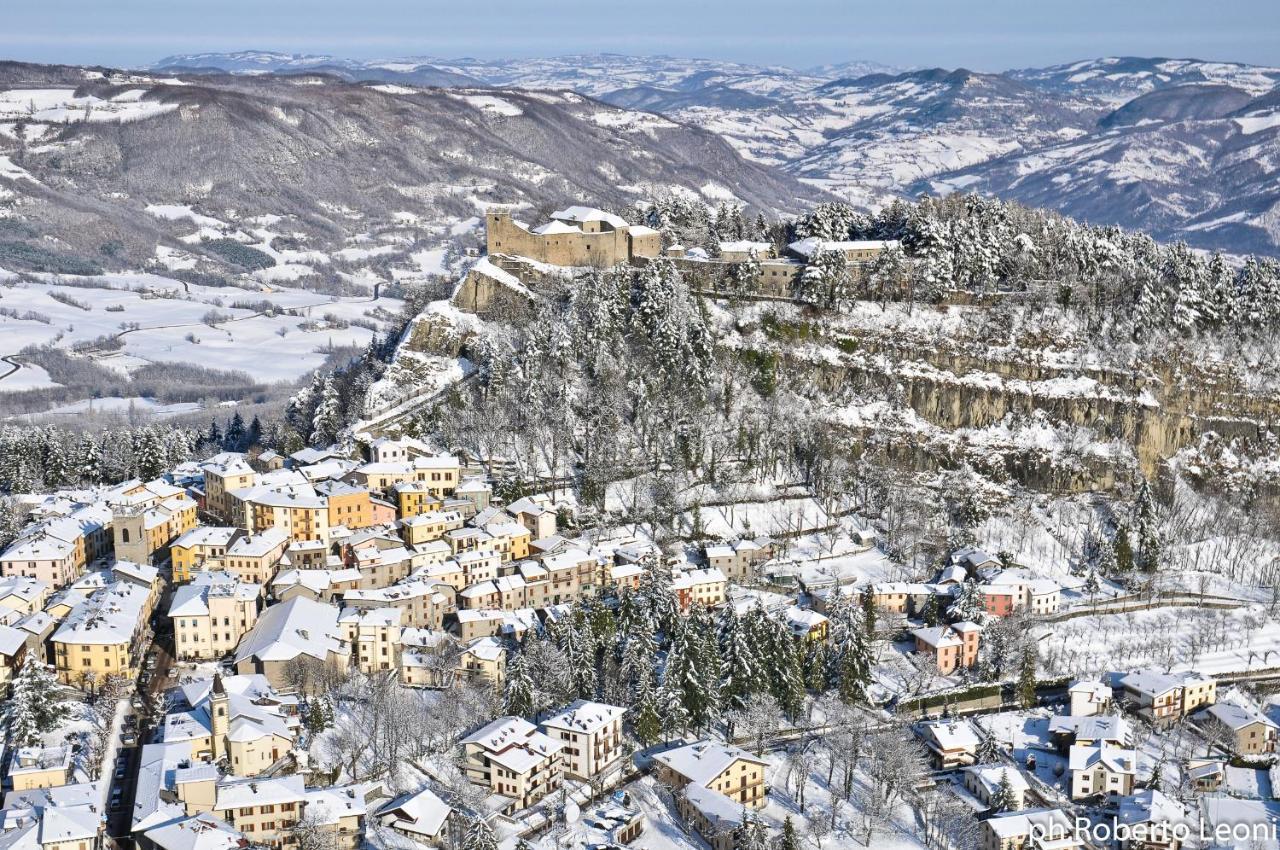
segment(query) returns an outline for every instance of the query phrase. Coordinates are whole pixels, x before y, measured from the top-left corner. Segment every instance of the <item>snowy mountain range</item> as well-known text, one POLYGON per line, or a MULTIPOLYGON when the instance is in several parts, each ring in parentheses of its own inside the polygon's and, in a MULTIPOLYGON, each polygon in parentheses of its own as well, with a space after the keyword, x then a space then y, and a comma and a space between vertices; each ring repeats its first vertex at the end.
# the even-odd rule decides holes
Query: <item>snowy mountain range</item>
POLYGON ((414 58, 389 61, 352 61, 334 57, 245 52, 168 57, 156 70, 265 74, 327 73, 346 79, 432 86, 491 86, 534 89, 569 89, 627 109, 649 111, 717 133, 748 159, 777 168, 868 208, 897 196, 965 190, 985 192, 1059 210, 1090 221, 1144 228, 1158 237, 1235 252, 1280 252, 1280 68, 1186 59, 1120 57, 996 73, 940 68, 903 71, 859 62, 803 70, 683 58, 604 55, 504 60, 414 58))

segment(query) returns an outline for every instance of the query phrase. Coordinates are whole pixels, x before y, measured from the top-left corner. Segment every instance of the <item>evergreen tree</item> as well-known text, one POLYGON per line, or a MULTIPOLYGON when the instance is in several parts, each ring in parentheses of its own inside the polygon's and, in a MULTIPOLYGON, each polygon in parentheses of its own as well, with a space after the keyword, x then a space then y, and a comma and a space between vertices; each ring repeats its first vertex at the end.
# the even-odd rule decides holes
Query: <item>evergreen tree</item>
POLYGON ((223 438, 223 445, 226 450, 235 452, 244 451, 246 439, 246 428, 243 417, 237 410, 229 422, 223 438))
POLYGON ((1159 522, 1155 502, 1148 482, 1143 480, 1137 493, 1134 510, 1135 529, 1138 540, 1138 562, 1144 571, 1150 573, 1156 572, 1161 565, 1163 545, 1159 529, 1159 522))
POLYGON ((800 850, 800 845, 792 817, 789 814, 785 816, 779 841, 778 850, 800 850))
POLYGON ((322 447, 334 442, 342 426, 339 394, 334 379, 330 377, 324 381, 312 421, 310 436, 310 444, 315 447, 322 447))
POLYGON ((750 695, 760 688, 760 672, 755 650, 734 607, 731 603, 725 607, 721 617, 719 638, 721 655, 723 659, 720 694, 726 711, 737 711, 742 709, 750 695))
POLYGON ((861 624, 869 640, 874 638, 876 630, 878 613, 871 587, 868 587, 863 593, 860 600, 862 613, 861 624))
POLYGON ((1120 573, 1127 573, 1134 568, 1134 557, 1129 537, 1127 526, 1122 522, 1116 530, 1112 544, 1116 569, 1120 573))
POLYGON ((953 622, 967 621, 983 625, 989 618, 986 611, 981 590, 976 580, 970 578, 960 585, 959 593, 948 609, 948 614, 953 622))
POLYGON ((768 850, 769 845, 767 833, 758 815, 744 807, 741 822, 734 835, 734 850, 768 850))
POLYGON ((658 695, 655 690, 652 675, 648 674, 641 678, 636 690, 636 701, 633 710, 633 729, 636 737, 644 747, 651 746, 660 740, 663 730, 663 722, 659 713, 658 695))
POLYGON ((8 717, 12 739, 20 746, 33 746, 40 743, 41 736, 55 730, 68 713, 68 706, 58 697, 59 685, 51 668, 35 659, 34 655, 28 655, 18 676, 13 680, 10 697, 5 710, 8 717))
POLYGON ((499 845, 496 835, 486 820, 481 817, 476 817, 471 821, 462 843, 462 850, 499 850, 499 845))
POLYGON ((1100 590, 1100 583, 1096 571, 1091 569, 1088 574, 1082 588, 1085 593, 1089 596, 1091 600, 1095 597, 1100 590))
POLYGON ((1023 653, 1019 670, 1018 688, 1019 700, 1024 708, 1030 708, 1035 706, 1037 702, 1037 679, 1036 675, 1037 667, 1037 658, 1035 649, 1031 647, 1026 647, 1023 653))
POLYGON ((137 430, 134 435, 134 452, 136 474, 144 480, 156 479, 168 469, 167 457, 161 435, 153 428, 148 427, 137 430))
POLYGON ((929 595, 921 613, 921 618, 925 625, 929 627, 936 627, 941 621, 941 613, 939 602, 939 595, 935 593, 929 595))
POLYGON ((507 714, 519 717, 533 717, 537 709, 536 688, 529 674, 523 652, 518 652, 508 666, 504 697, 504 709, 507 714))
POLYGON ((1016 808, 1016 799, 1011 780, 1007 768, 1002 771, 1000 781, 995 791, 990 798, 989 811, 1000 813, 1011 811, 1016 808))
POLYGON ((988 733, 981 736, 979 742, 976 752, 975 757, 977 764, 992 764, 998 762, 1000 758, 1000 749, 994 735, 988 733))
POLYGON ((92 435, 85 433, 79 440, 75 454, 75 464, 81 480, 89 484, 97 484, 102 482, 102 459, 97 440, 92 435))

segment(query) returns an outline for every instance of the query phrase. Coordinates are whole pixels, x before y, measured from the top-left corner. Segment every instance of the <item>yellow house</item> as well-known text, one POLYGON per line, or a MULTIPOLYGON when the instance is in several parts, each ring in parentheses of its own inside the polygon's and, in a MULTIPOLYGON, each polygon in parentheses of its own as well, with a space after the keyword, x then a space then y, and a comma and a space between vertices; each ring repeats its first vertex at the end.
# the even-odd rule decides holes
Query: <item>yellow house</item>
POLYGON ((765 772, 767 762, 735 746, 711 741, 702 741, 655 755, 654 760, 658 767, 658 779, 677 791, 692 785, 708 788, 731 798, 740 806, 760 809, 766 805, 765 772))
POLYGON ((44 747, 32 746, 15 749, 9 768, 9 775, 14 791, 22 791, 34 789, 58 787, 69 784, 72 773, 72 753, 69 746, 44 747))
POLYGON ((233 827, 243 833, 251 843, 277 847, 292 843, 291 832, 302 817, 306 799, 303 777, 297 774, 272 779, 240 779, 220 782, 217 787, 214 811, 219 814, 233 827))
POLYGON ((438 511, 443 507, 443 501, 432 489, 430 485, 424 482, 410 481, 401 481, 392 488, 395 492, 397 508, 399 517, 403 519, 438 511))
POLYGON ((231 544, 222 560, 222 568, 235 574, 241 581, 266 586, 270 583, 290 542, 287 532, 280 528, 268 528, 259 532, 238 538, 231 544))
POLYGON ((252 468, 243 454, 226 452, 211 457, 201 465, 204 478, 205 507, 208 512, 226 520, 230 518, 231 506, 229 495, 230 491, 251 487, 256 483, 257 474, 252 468))
POLYGON ((222 557, 235 539, 245 533, 240 529, 229 526, 199 526, 183 534, 170 544, 170 552, 173 580, 178 583, 189 581, 193 573, 201 569, 205 561, 222 557))
POLYGON ((464 527, 462 514, 455 511, 441 511, 433 510, 409 516, 400 523, 402 536, 407 546, 417 546, 442 539, 446 532, 464 527))
POLYGON ((315 484, 315 490, 320 496, 327 499, 328 507, 327 523, 329 528, 341 526, 353 530, 366 528, 374 524, 374 516, 370 493, 366 488, 354 486, 345 482, 329 480, 315 484))
POLYGON ((83 688, 102 682, 112 676, 133 677, 137 672, 137 654, 147 623, 148 590, 127 582, 117 581, 76 605, 52 636, 57 673, 62 682, 83 688))
POLYGON ((0 609, 14 611, 20 614, 29 614, 43 609, 48 600, 51 590, 48 584, 37 579, 17 576, 0 579, 0 609))

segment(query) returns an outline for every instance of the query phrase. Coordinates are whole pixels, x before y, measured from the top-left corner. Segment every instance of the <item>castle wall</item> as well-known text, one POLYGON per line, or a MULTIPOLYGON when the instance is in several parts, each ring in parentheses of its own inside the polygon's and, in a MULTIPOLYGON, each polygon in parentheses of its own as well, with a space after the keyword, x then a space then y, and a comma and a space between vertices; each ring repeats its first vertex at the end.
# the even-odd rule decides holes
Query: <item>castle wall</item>
MULTIPOLYGON (((614 229, 596 222, 590 222, 592 232, 571 233, 535 234, 515 224, 508 212, 488 212, 486 216, 488 254, 520 255, 552 265, 571 266, 613 265, 629 260, 631 252, 630 234, 627 229, 614 229)), ((634 237, 645 250, 652 250, 654 255, 660 251, 660 236, 656 235, 658 249, 651 248, 652 237, 643 236, 634 237)))

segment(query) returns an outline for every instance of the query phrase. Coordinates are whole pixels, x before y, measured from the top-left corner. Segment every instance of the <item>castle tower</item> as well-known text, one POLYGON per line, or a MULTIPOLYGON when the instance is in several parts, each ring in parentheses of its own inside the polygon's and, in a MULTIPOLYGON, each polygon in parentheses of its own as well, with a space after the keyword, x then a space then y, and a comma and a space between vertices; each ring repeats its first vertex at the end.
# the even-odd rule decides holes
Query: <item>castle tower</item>
POLYGON ((112 529, 114 552, 116 560, 145 564, 150 564, 151 553, 145 523, 146 508, 138 507, 117 508, 113 513, 112 529))

